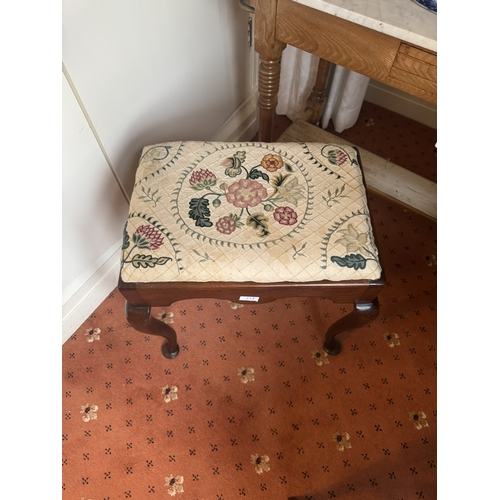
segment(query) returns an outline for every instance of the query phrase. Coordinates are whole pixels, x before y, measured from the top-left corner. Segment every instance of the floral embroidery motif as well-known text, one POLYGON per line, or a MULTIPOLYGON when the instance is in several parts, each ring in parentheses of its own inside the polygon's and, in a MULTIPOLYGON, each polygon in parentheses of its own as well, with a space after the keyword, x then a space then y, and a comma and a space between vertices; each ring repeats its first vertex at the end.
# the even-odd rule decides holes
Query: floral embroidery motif
POLYGON ((247 383, 251 381, 254 381, 255 377, 254 376, 254 369, 250 367, 246 368, 243 367, 238 369, 238 376, 242 377, 241 382, 246 384, 247 383))
POLYGON ((196 190, 201 190, 216 185, 216 176, 210 170, 206 169, 200 169, 192 174, 189 181, 190 185, 196 190))
POLYGON ((337 165, 341 167, 348 163, 350 159, 345 151, 339 147, 335 149, 330 149, 328 152, 327 150, 330 146, 328 145, 323 148, 321 152, 322 156, 328 158, 329 163, 333 165, 337 165))
POLYGON ((241 211, 221 216, 215 223, 215 227, 218 232, 225 235, 230 235, 240 228, 246 226, 255 229, 259 237, 263 238, 271 234, 270 219, 262 212, 252 212, 251 209, 261 206, 265 212, 272 212, 273 218, 278 224, 286 226, 293 226, 299 223, 299 217, 296 210, 289 205, 297 207, 300 200, 304 199, 304 187, 300 185, 298 178, 292 175, 293 169, 280 155, 270 153, 263 156, 260 164, 249 169, 245 166, 246 156, 245 151, 239 151, 222 161, 221 166, 225 167, 224 174, 236 181, 228 184, 223 182, 216 189, 217 175, 209 169, 200 169, 193 172, 189 178, 190 187, 197 191, 207 190, 204 196, 190 199, 188 217, 195 221, 195 225, 199 227, 212 227, 210 200, 214 209, 219 208, 224 200, 241 211), (286 170, 285 174, 277 174, 271 178, 266 172, 273 173, 282 168, 286 170), (235 180, 236 176, 246 176, 235 180), (271 191, 263 183, 268 183, 271 191), (261 166, 265 171, 259 169, 261 166))
POLYGON ((315 351, 311 351, 312 356, 315 360, 315 362, 318 366, 322 366, 324 364, 329 364, 329 361, 327 352, 325 351, 313 350, 315 351))
POLYGON ((367 243, 368 239, 367 233, 360 233, 354 228, 352 224, 348 224, 347 229, 341 230, 338 232, 344 235, 335 242, 340 243, 346 247, 346 251, 351 253, 366 250, 364 247, 367 243))
POLYGON ((178 493, 183 493, 184 491, 183 487, 184 477, 179 475, 175 477, 174 477, 173 473, 165 478, 165 486, 169 486, 167 491, 170 496, 174 496, 178 493))
POLYGON ((429 427, 429 425, 426 419, 427 418, 425 413, 421 411, 417 412, 410 412, 409 414, 409 418, 411 422, 412 420, 417 430, 421 430, 424 427, 429 427))
POLYGON ((173 316, 175 315, 171 312, 167 312, 163 311, 162 312, 158 314, 158 319, 159 319, 165 323, 167 324, 171 324, 174 323, 173 316))
POLYGON ((352 446, 350 442, 350 437, 348 433, 347 432, 341 433, 342 432, 337 432, 333 434, 333 440, 336 444, 337 450, 342 452, 346 449, 348 449, 352 448, 352 446))
POLYGON ((389 347, 393 348, 394 346, 399 345, 400 345, 399 337, 397 333, 389 333, 387 332, 383 334, 383 336, 387 343, 389 347))
POLYGON ((83 406, 82 405, 80 413, 81 413, 83 414, 82 418, 84 422, 88 422, 91 420, 96 420, 97 418, 97 414, 98 406, 96 405, 91 405, 87 404, 83 406))
POLYGON ((293 225, 297 223, 298 218, 297 213, 290 207, 286 206, 284 207, 278 207, 274 212, 273 216, 277 222, 283 225, 293 225))
POLYGON ((226 167, 225 174, 232 178, 236 177, 242 173, 242 164, 246 157, 246 153, 243 151, 238 151, 231 157, 224 160, 220 165, 226 167))
MULTIPOLYGON (((338 166, 343 167, 349 163, 353 165, 359 165, 356 159, 352 159, 343 148, 337 145, 334 149, 330 149, 332 146, 328 144, 323 147, 320 153, 322 157, 327 159, 329 164, 328 166, 323 160, 312 153, 307 144, 302 144, 304 151, 309 157, 313 164, 320 166, 326 171, 332 174, 336 173, 332 169, 330 165, 336 167, 338 166)), ((337 179, 342 178, 337 172, 336 177, 337 179)))
POLYGON ((267 191, 259 182, 247 179, 241 179, 227 187, 226 198, 228 202, 233 204, 236 207, 241 208, 254 207, 260 204, 262 200, 267 198, 267 191))
MULTIPOLYGON (((232 215, 228 216, 224 216, 219 219, 216 224, 216 228, 220 233, 228 235, 234 232, 238 226, 239 217, 232 215)), ((240 226, 242 225, 240 222, 240 226)))
POLYGON ((255 454, 251 455, 251 463, 255 465, 255 470, 258 474, 262 474, 263 472, 271 470, 270 469, 269 463, 270 459, 269 456, 265 455, 259 456, 259 454, 255 454))
POLYGON ((281 156, 273 154, 266 154, 261 161, 261 166, 270 172, 274 172, 278 170, 284 166, 284 162, 281 156))
POLYGON ((202 142, 187 141, 145 148, 137 173, 123 244, 121 278, 124 282, 148 282, 229 280, 236 277, 244 281, 335 280, 362 278, 377 279, 381 273, 356 151, 352 148, 320 143, 296 143, 286 144, 202 142), (167 147, 175 148, 176 153, 165 163, 167 147), (161 197, 155 210, 152 205, 161 197))
POLYGON ((164 396, 164 401, 167 403, 178 399, 178 389, 176 386, 172 386, 166 385, 161 390, 161 392, 164 396))
POLYGON ((304 199, 303 190, 304 188, 298 184, 298 178, 280 174, 274 179, 273 184, 275 187, 276 194, 274 200, 276 202, 285 202, 290 203, 295 206, 297 206, 300 200, 304 199))
POLYGON ((138 227, 132 236, 133 245, 126 256, 124 251, 130 247, 130 238, 128 233, 126 224, 124 229, 122 251, 121 267, 127 263, 131 263, 135 268, 144 267, 142 268, 153 267, 159 265, 163 265, 172 260, 170 257, 154 257, 150 255, 137 253, 131 257, 132 252, 136 249, 155 251, 163 245, 164 239, 160 231, 151 225, 142 225, 138 227))
POLYGON ((98 328, 91 328, 86 330, 87 340, 88 342, 92 342, 95 340, 100 340, 100 336, 101 330, 98 328))
POLYGON ((358 232, 351 223, 347 228, 339 231, 343 235, 341 238, 337 239, 335 243, 340 243, 346 247, 346 252, 351 252, 343 257, 335 256, 331 256, 331 261, 342 267, 353 268, 354 270, 365 269, 368 260, 372 260, 377 262, 378 260, 374 254, 366 248, 368 241, 368 234, 358 232), (371 257, 366 257, 362 254, 371 255, 371 257))

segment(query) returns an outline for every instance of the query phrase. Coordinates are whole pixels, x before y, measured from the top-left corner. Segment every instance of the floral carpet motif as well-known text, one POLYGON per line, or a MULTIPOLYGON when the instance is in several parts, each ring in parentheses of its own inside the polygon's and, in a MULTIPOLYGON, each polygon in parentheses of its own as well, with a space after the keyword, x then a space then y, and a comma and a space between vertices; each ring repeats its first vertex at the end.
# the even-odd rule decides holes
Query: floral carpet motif
POLYGON ((144 148, 137 173, 128 219, 124 230, 121 278, 126 282, 197 281, 255 281, 260 282, 371 279, 378 279, 381 272, 366 200, 366 193, 357 153, 354 148, 321 143, 224 143, 178 142, 154 145, 144 148))

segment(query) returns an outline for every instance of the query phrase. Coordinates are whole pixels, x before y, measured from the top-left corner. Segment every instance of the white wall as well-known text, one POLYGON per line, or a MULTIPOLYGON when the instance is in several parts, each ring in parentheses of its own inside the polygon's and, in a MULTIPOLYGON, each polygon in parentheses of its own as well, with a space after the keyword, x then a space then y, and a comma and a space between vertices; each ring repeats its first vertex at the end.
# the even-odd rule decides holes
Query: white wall
POLYGON ((63 97, 63 342, 69 337, 116 285, 120 241, 138 160, 143 146, 164 141, 189 140, 249 140, 257 131, 256 108, 256 55, 247 43, 248 12, 243 11, 235 0, 62 0, 63 97))

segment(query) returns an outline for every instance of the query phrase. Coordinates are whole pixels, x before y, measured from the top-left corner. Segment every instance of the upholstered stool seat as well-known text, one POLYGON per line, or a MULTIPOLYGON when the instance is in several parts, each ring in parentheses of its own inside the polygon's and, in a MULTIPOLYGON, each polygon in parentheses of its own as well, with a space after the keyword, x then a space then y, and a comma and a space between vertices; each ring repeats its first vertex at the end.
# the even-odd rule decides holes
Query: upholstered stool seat
POLYGON ((167 306, 176 301, 191 298, 225 298, 234 302, 264 302, 294 296, 319 296, 339 302, 350 302, 355 305, 354 312, 329 327, 324 349, 331 354, 339 353, 341 345, 333 338, 343 331, 361 326, 372 320, 378 312, 377 295, 384 283, 372 226, 358 153, 355 148, 321 143, 255 143, 174 142, 147 146, 142 152, 124 232, 119 289, 127 300, 126 316, 133 328, 167 338, 162 354, 170 358, 178 354, 177 336, 171 327, 151 316, 150 307, 167 306))

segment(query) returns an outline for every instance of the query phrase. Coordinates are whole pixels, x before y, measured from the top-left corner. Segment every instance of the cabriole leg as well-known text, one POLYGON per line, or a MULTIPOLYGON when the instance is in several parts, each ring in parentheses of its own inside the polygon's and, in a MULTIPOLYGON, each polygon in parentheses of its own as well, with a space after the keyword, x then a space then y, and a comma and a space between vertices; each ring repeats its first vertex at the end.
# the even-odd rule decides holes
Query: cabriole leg
POLYGON ((162 347, 162 352, 165 357, 169 359, 175 358, 179 352, 179 347, 177 341, 177 336, 175 330, 163 322, 151 316, 151 308, 148 306, 131 306, 127 300, 125 307, 125 315, 128 321, 133 328, 144 333, 164 337, 167 341, 162 347))
POLYGON ((378 315, 379 311, 379 303, 377 297, 371 302, 366 302, 356 303, 352 312, 337 321, 330 326, 326 333, 326 339, 324 343, 324 348, 327 353, 331 355, 339 354, 341 350, 341 344, 334 338, 340 333, 365 326, 372 322, 378 315))

